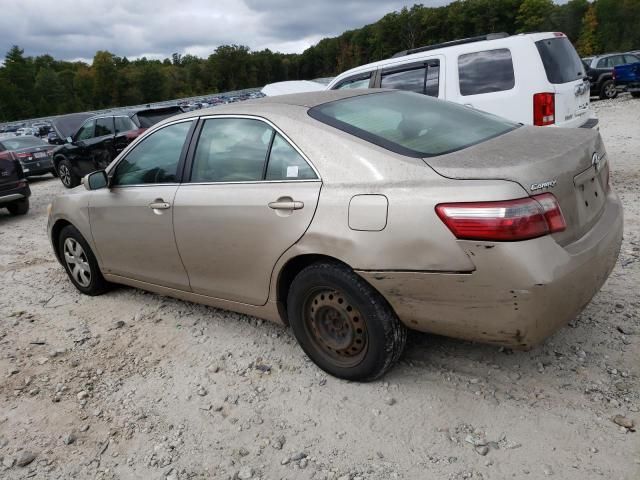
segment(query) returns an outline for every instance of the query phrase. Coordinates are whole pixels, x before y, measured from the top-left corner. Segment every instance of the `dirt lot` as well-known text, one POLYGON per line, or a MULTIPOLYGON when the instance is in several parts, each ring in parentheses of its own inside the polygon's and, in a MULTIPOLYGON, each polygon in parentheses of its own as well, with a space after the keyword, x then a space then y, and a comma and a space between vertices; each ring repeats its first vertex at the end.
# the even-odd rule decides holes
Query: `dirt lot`
POLYGON ((575 321, 532 352, 517 352, 421 334, 412 335, 401 363, 379 383, 355 384, 326 376, 305 358, 288 329, 247 317, 122 287, 96 299, 78 294, 54 258, 46 234, 46 207, 51 198, 64 190, 57 178, 33 181, 32 211, 21 219, 0 212, 0 478, 32 478, 249 479, 501 479, 505 478, 640 479, 640 433, 618 424, 640 423, 640 100, 625 96, 613 101, 596 103, 613 171, 611 180, 625 205, 625 239, 618 264, 603 289, 575 321))

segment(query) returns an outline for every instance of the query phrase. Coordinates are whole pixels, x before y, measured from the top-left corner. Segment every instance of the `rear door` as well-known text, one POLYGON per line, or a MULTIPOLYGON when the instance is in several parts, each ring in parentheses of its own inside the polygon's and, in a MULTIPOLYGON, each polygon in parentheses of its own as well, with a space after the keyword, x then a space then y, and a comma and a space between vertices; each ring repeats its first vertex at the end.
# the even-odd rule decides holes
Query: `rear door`
POLYGON ((188 272, 193 292, 213 297, 254 305, 264 305, 268 298, 271 275, 278 258, 304 234, 314 215, 321 186, 320 178, 311 165, 291 142, 272 125, 261 119, 249 117, 210 117, 202 120, 198 141, 187 175, 190 180, 179 187, 174 202, 174 220, 175 236, 181 258, 188 272))
POLYGON ((590 88, 583 64, 569 39, 563 35, 545 39, 535 42, 541 60, 548 80, 555 95, 555 122, 557 126, 566 127, 578 127, 587 120, 590 103, 590 88))

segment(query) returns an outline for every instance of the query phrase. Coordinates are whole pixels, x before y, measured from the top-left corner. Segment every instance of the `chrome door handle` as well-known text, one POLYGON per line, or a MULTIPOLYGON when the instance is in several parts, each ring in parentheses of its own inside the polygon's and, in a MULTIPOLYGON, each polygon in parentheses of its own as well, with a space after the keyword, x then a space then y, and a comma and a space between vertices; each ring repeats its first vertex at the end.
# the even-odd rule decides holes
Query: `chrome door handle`
POLYGON ((279 200, 279 201, 270 202, 268 205, 271 209, 278 210, 298 210, 304 208, 304 203, 300 201, 283 201, 279 200))
POLYGON ((171 208, 171 204, 167 202, 161 201, 156 201, 154 202, 153 202, 148 205, 150 209, 157 210, 163 210, 171 208))

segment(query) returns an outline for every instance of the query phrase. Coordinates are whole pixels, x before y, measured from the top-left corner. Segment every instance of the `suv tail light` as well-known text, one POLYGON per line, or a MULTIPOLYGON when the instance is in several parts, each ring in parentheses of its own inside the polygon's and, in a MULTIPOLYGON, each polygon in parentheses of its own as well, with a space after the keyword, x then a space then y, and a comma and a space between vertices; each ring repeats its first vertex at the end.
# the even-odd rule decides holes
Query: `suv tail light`
POLYGON ((554 93, 538 93, 533 95, 533 124, 537 126, 543 126, 550 125, 555 123, 555 97, 554 93))
POLYGON ((19 159, 27 159, 31 158, 32 154, 28 153, 17 153, 16 156, 19 159))
POLYGON ((539 195, 515 200, 492 202, 473 202, 440 204, 436 206, 436 213, 458 239, 497 241, 516 241, 530 239, 565 230, 566 223, 556 198, 550 192, 539 195))

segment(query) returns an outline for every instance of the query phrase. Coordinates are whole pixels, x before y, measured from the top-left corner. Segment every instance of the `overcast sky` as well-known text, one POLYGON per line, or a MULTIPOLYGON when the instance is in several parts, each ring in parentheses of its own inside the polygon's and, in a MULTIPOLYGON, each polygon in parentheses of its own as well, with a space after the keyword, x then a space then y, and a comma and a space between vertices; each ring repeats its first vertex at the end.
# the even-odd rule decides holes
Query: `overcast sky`
MULTIPOLYGON (((357 28, 377 20, 390 11, 413 5, 416 1, 392 0, 53 0, 1 0, 0 5, 0 58, 4 55, 12 45, 17 44, 29 55, 49 54, 58 59, 91 59, 97 50, 107 50, 119 56, 159 58, 169 57, 173 52, 189 53, 205 58, 221 44, 243 44, 256 51, 265 48, 288 53, 301 52, 324 37, 337 35, 348 29, 357 28)), ((425 7, 447 4, 448 0, 422 0, 425 7)))

